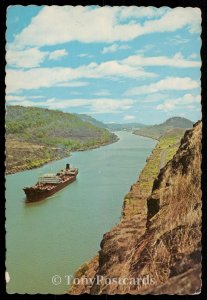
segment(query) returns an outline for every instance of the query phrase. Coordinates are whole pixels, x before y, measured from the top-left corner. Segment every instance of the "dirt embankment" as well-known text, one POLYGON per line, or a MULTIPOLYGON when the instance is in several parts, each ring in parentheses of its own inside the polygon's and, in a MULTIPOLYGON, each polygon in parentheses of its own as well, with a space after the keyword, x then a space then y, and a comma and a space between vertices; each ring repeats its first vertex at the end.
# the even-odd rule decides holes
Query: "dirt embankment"
POLYGON ((189 294, 198 292, 201 286, 200 275, 200 243, 201 235, 200 231, 201 221, 201 191, 200 186, 201 168, 201 122, 195 124, 193 129, 186 132, 177 151, 178 141, 174 141, 169 148, 166 142, 162 139, 153 151, 140 175, 139 180, 132 186, 130 191, 124 199, 122 220, 117 226, 103 236, 99 253, 89 262, 80 267, 74 277, 83 278, 97 278, 97 275, 107 278, 142 278, 147 275, 153 278, 153 285, 147 284, 108 284, 104 281, 99 284, 95 281, 92 285, 85 284, 72 286, 69 293, 74 294, 88 293, 93 294, 117 294, 128 293, 132 294, 159 293, 189 294), (165 147, 168 152, 165 156, 167 164, 159 171, 161 154, 165 147))
MULTIPOLYGON (((24 141, 13 138, 7 137, 6 142, 6 174, 11 174, 22 171, 39 167, 47 163, 52 161, 61 159, 70 155, 72 151, 66 148, 56 147, 49 146, 41 144, 24 141)), ((109 142, 104 142, 88 147, 83 146, 75 151, 82 151, 89 150, 105 146, 118 141, 118 137, 116 137, 109 142)))
POLYGON ((10 138, 6 139, 6 174, 10 174, 38 167, 44 164, 54 160, 60 159, 70 154, 69 151, 54 147, 51 147, 35 143, 28 142, 10 138))

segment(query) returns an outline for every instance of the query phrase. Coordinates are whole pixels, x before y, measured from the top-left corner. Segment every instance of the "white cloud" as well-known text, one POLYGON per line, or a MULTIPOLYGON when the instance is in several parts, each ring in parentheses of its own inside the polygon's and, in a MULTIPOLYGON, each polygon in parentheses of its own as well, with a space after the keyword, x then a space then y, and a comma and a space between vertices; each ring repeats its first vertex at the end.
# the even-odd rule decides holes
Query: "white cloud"
POLYGON ((39 67, 44 61, 47 58, 51 60, 55 60, 59 59, 68 54, 66 50, 64 49, 56 50, 51 52, 45 51, 40 51, 37 47, 29 48, 24 50, 15 48, 16 47, 9 46, 6 55, 7 64, 13 66, 21 68, 30 68, 39 67))
POLYGON ((188 57, 191 59, 198 59, 199 58, 200 59, 199 55, 197 53, 193 53, 188 57))
POLYGON ((78 54, 77 56, 82 58, 86 57, 88 58, 92 58, 95 56, 87 53, 80 53, 82 54, 78 54))
POLYGON ((17 91, 22 90, 36 89, 44 87, 59 86, 68 85, 75 80, 85 78, 98 78, 107 77, 112 79, 117 78, 125 77, 130 78, 134 78, 138 79, 149 78, 156 76, 154 73, 146 72, 140 67, 129 66, 120 62, 116 61, 108 61, 100 64, 95 63, 91 63, 88 65, 84 65, 77 68, 65 68, 61 67, 47 68, 36 68, 28 70, 21 70, 7 69, 6 73, 6 77, 7 93, 13 93, 17 91))
POLYGON ((131 115, 125 115, 123 118, 123 120, 128 121, 134 120, 135 118, 135 116, 131 115))
POLYGON ((6 101, 13 102, 17 102, 22 101, 20 102, 30 99, 42 99, 46 97, 42 96, 22 96, 11 94, 10 95, 6 95, 6 101))
POLYGON ((91 100, 92 102, 91 111, 93 111, 97 113, 111 113, 119 111, 125 111, 131 108, 134 102, 130 99, 117 100, 111 99, 99 99, 94 102, 91 100))
POLYGON ((77 55, 80 57, 88 57, 90 55, 86 53, 82 53, 77 55))
MULTIPOLYGON (((92 113, 100 114, 105 113, 117 113, 121 112, 126 111, 132 107, 134 103, 134 101, 130 99, 121 99, 123 100, 117 99, 108 98, 84 99, 61 99, 51 98, 43 102, 40 102, 26 101, 24 97, 23 97, 21 102, 19 98, 19 100, 18 104, 20 105, 29 106, 35 106, 46 107, 50 109, 58 109, 84 107, 88 108, 88 110, 92 113)), ((9 97, 8 95, 7 98, 9 97)))
POLYGON ((59 49, 61 50, 56 50, 50 53, 49 57, 47 57, 51 60, 58 60, 63 57, 68 55, 68 51, 67 53, 66 49, 59 49))
POLYGON ((45 98, 45 96, 29 96, 30 99, 40 99, 45 98))
POLYGON ((118 50, 119 46, 117 44, 113 44, 109 46, 103 48, 102 52, 103 54, 115 52, 118 50))
MULTIPOLYGON (((167 95, 166 94, 162 92, 163 93, 153 93, 148 95, 147 93, 143 98, 143 96, 142 94, 140 98, 140 102, 147 103, 158 102, 162 100, 164 100, 169 96, 167 95)), ((137 101, 137 98, 136 99, 137 101)))
POLYGON ((195 108, 195 105, 197 105, 201 103, 201 96, 199 95, 193 96, 195 95, 189 94, 185 94, 184 96, 179 98, 173 99, 168 100, 166 101, 162 104, 157 105, 156 109, 159 110, 169 111, 170 110, 174 110, 179 107, 184 106, 185 109, 191 109, 195 108))
POLYGON ((140 54, 142 54, 156 47, 155 46, 154 44, 148 44, 144 46, 145 47, 138 49, 140 50, 135 51, 135 53, 140 54))
POLYGON ((63 82, 58 84, 58 86, 63 87, 81 87, 86 86, 90 83, 82 81, 81 81, 73 81, 69 82, 63 82))
POLYGON ((105 89, 99 91, 95 93, 94 94, 94 95, 102 97, 105 96, 109 96, 110 94, 111 93, 107 90, 103 90, 105 89))
POLYGON ((176 7, 176 8, 169 10, 164 16, 157 20, 146 21, 144 25, 145 33, 158 32, 165 32, 167 31, 172 32, 184 27, 188 27, 189 31, 192 33, 196 32, 200 32, 201 12, 199 8, 193 8, 189 7, 185 8, 180 7, 176 7))
POLYGON ((131 48, 129 45, 125 44, 124 45, 120 45, 119 48, 121 50, 127 50, 131 48))
POLYGON ((191 40, 190 39, 184 38, 185 37, 179 35, 175 35, 175 36, 168 39, 166 43, 165 41, 165 44, 173 44, 178 45, 182 44, 187 43, 191 40))
POLYGON ((6 101, 23 101, 27 98, 25 96, 13 95, 7 95, 6 97, 6 101))
POLYGON ((119 50, 126 50, 130 48, 128 45, 124 45, 112 44, 112 45, 104 47, 102 51, 102 54, 111 53, 115 52, 119 50))
POLYGON ((6 55, 7 64, 18 67, 23 68, 27 68, 38 67, 45 59, 48 55, 48 52, 41 51, 37 48, 28 48, 30 49, 22 50, 12 49, 8 49, 6 55))
POLYGON ((154 7, 143 7, 131 6, 129 7, 124 7, 120 8, 120 13, 119 17, 122 19, 134 18, 137 19, 145 17, 145 18, 149 18, 158 17, 162 15, 163 15, 166 10, 165 8, 157 9, 154 7))
POLYGON ((123 59, 123 63, 134 66, 164 66, 182 68, 196 67, 200 67, 202 62, 198 61, 184 59, 181 53, 177 53, 172 57, 161 56, 149 57, 145 57, 141 55, 138 55, 130 56, 124 60, 123 59))
MULTIPOLYGON (((141 25, 137 22, 121 22, 122 19, 127 20, 128 17, 139 16, 139 9, 133 11, 131 7, 129 11, 126 7, 100 7, 92 8, 88 6, 83 7, 79 6, 74 7, 70 6, 44 6, 41 10, 31 21, 29 25, 22 30, 15 38, 14 42, 18 47, 35 46, 39 47, 47 45, 53 45, 60 44, 72 41, 78 41, 86 43, 95 42, 104 42, 111 43, 117 41, 128 41, 142 35, 154 32, 172 32, 187 26, 190 32, 199 32, 200 28, 201 14, 199 9, 189 7, 185 8, 179 7, 172 9, 165 9, 166 13, 157 19, 162 9, 152 9, 155 19, 148 21, 141 25)), ((142 8, 142 14, 150 15, 149 8, 142 8)))
POLYGON ((200 87, 200 85, 199 81, 196 81, 188 77, 168 77, 155 83, 138 87, 137 87, 130 89, 125 92, 125 95, 132 96, 143 94, 157 93, 157 92, 169 90, 188 90, 195 89, 200 87))
POLYGON ((87 68, 90 69, 94 72, 94 70, 96 74, 92 74, 92 76, 100 77, 105 76, 116 76, 134 78, 142 78, 142 75, 144 78, 148 78, 156 76, 154 73, 146 72, 145 72, 143 68, 139 67, 130 66, 126 64, 123 64, 122 61, 118 61, 112 60, 114 61, 108 61, 104 62, 99 65, 98 65, 94 63, 90 64, 87 68))
MULTIPOLYGON (((156 77, 156 74, 148 72, 143 69, 144 66, 157 66, 161 65, 165 66, 184 67, 198 67, 201 63, 197 61, 185 60, 180 53, 178 53, 172 57, 159 56, 157 57, 145 57, 137 55, 128 57, 128 58, 118 61, 114 60, 103 62, 99 64, 93 62, 87 65, 83 65, 76 68, 65 68, 61 67, 49 68, 35 68, 27 71, 21 70, 7 69, 6 81, 8 93, 15 92, 19 90, 38 89, 38 88, 56 86, 83 86, 88 83, 77 82, 77 80, 85 78, 101 78, 107 77, 114 80, 122 78, 129 78, 140 79, 156 77)), ((160 92, 158 90, 175 89, 181 89, 194 88, 199 84, 189 78, 179 78, 169 77, 156 83, 146 86, 137 87, 127 91, 125 95, 134 95, 148 93, 160 92)), ((18 56, 15 56, 16 63, 20 66, 29 66, 29 61, 27 59, 27 55, 24 59, 22 55, 22 60, 18 60, 18 56)), ((37 59, 33 59, 30 63, 34 65, 40 63, 44 58, 37 55, 37 59)), ((65 53, 63 48, 60 53, 65 53)))
MULTIPOLYGON (((30 100, 25 100, 18 102, 18 105, 30 107, 36 107, 39 105, 37 103, 30 100)), ((13 105, 17 103, 12 103, 13 105)))
POLYGON ((90 55, 86 53, 81 53, 77 55, 80 57, 88 57, 90 55))

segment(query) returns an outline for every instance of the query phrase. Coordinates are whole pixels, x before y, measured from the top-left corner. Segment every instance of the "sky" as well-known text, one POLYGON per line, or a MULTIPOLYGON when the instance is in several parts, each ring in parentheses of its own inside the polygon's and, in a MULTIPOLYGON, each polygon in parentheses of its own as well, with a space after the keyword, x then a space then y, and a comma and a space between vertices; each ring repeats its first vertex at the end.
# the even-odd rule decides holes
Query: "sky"
POLYGON ((171 117, 176 116, 186 117, 195 122, 201 118, 201 93, 200 72, 201 62, 200 53, 201 13, 198 8, 141 7, 77 6, 24 6, 17 5, 8 7, 7 12, 6 51, 6 104, 11 105, 17 105, 41 107, 60 110, 72 113, 82 113, 87 114, 101 121, 109 123, 125 123, 138 122, 148 124, 155 124, 160 123, 171 117))

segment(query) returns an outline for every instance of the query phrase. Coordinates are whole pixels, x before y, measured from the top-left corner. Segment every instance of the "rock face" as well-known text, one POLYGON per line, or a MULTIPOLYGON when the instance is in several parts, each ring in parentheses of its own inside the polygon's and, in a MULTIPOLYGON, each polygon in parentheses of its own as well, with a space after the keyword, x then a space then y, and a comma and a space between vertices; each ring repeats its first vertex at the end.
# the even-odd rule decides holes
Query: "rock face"
MULTIPOLYGON (((127 293, 134 294, 188 294, 199 293, 201 286, 201 267, 200 263, 201 257, 201 187, 201 132, 202 124, 198 121, 191 130, 187 130, 175 155, 160 171, 153 185, 152 191, 147 199, 140 196, 139 180, 131 189, 130 194, 136 201, 136 214, 129 214, 123 210, 123 217, 120 223, 109 232, 104 235, 99 253, 92 261, 87 264, 87 268, 81 270, 75 274, 80 278, 86 277, 116 279, 124 278, 131 279, 125 284, 115 281, 109 284, 104 280, 89 285, 85 284, 72 286, 70 293, 75 294, 85 293, 98 294, 123 294, 127 293), (138 283, 132 280, 137 278, 139 279, 138 283)), ((129 209, 129 204, 123 207, 129 209)))

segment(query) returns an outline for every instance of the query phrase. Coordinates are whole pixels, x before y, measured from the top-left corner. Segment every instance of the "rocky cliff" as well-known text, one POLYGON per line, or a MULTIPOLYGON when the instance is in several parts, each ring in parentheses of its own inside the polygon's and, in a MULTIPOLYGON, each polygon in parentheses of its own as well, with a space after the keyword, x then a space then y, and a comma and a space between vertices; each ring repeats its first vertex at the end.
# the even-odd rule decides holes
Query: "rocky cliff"
MULTIPOLYGON (((197 122, 191 130, 187 130, 182 139, 179 147, 172 159, 168 161, 166 165, 160 169, 156 165, 153 172, 158 174, 157 178, 153 181, 151 190, 151 177, 146 178, 146 171, 144 178, 142 172, 137 183, 132 186, 130 192, 125 198, 123 208, 123 216, 121 222, 109 232, 104 235, 98 255, 79 269, 75 276, 79 278, 92 278, 96 280, 91 284, 86 283, 72 286, 69 293, 74 294, 86 293, 95 294, 150 294, 190 294, 199 292, 201 285, 201 268, 200 264, 201 256, 201 191, 200 187, 201 179, 201 122, 197 122), (101 281, 97 282, 97 275, 101 281), (126 281, 120 280, 127 277, 126 281)), ((153 154, 147 163, 153 165, 153 154)), ((154 150, 159 152, 160 143, 154 150)))

